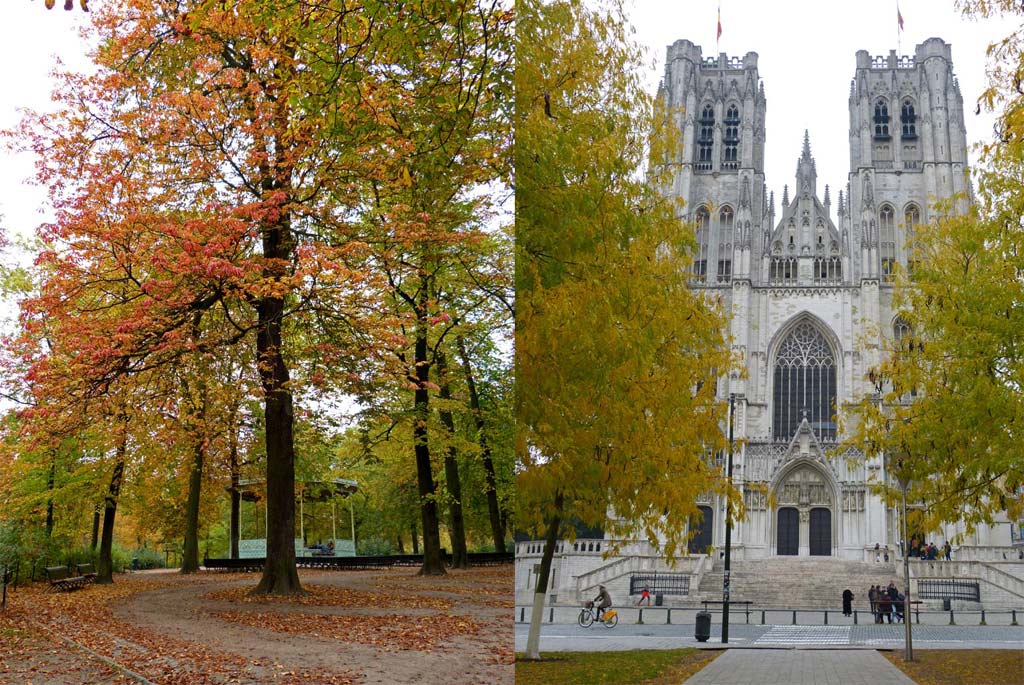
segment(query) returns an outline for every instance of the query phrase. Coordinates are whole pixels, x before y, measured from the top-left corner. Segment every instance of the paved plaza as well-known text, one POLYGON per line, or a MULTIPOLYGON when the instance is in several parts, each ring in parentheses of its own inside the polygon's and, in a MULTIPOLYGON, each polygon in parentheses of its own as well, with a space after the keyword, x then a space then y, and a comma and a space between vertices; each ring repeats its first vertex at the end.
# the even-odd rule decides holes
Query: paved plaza
POLYGON ((687 681, 685 685, 911 685, 915 682, 910 679, 875 650, 750 650, 734 649, 726 652, 687 681))
MULTIPOLYGON (((683 647, 722 647, 720 625, 712 624, 710 641, 701 644, 695 640, 693 624, 665 625, 640 625, 622 623, 610 629, 598 624, 588 628, 565 624, 542 624, 541 651, 608 651, 646 649, 671 649, 683 647)), ((898 624, 884 625, 829 626, 751 625, 730 625, 730 648, 837 648, 869 650, 879 648, 899 649, 903 647, 904 627, 898 624)), ((1024 644, 1024 626, 967 626, 913 625, 913 646, 923 649, 1012 649, 1024 644)), ((525 651, 529 625, 517 623, 515 627, 516 651, 525 651)))

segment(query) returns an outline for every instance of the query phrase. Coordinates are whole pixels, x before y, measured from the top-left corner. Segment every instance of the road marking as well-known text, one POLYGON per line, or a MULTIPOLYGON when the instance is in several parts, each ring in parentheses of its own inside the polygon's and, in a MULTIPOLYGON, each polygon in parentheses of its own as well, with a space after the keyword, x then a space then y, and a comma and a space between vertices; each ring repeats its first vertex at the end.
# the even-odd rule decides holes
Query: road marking
POLYGON ((825 644, 846 645, 850 644, 851 627, 847 626, 772 626, 769 631, 755 640, 753 644, 825 644))

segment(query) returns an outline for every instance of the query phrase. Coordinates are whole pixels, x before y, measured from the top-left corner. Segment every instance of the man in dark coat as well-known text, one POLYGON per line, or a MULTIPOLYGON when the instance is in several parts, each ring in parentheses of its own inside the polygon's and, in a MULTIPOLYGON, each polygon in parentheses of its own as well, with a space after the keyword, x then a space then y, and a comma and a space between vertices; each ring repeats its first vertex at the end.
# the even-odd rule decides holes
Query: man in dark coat
POLYGON ((845 589, 842 595, 843 616, 849 616, 852 614, 852 602, 854 595, 850 589, 845 589))

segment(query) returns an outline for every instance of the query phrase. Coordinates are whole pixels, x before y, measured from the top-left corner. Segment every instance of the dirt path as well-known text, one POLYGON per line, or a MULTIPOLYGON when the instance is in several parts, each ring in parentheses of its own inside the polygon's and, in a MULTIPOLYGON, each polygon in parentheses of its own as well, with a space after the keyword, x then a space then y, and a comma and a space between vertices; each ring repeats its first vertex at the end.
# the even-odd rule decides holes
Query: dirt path
POLYGON ((450 685, 514 682, 512 658, 513 631, 508 609, 497 605, 495 591, 510 598, 511 572, 479 576, 473 572, 455 573, 445 579, 419 579, 410 569, 384 571, 350 572, 312 571, 300 573, 303 584, 320 595, 356 602, 363 598, 398 606, 375 607, 272 602, 255 603, 209 597, 232 590, 244 592, 259 580, 255 575, 201 574, 193 578, 174 578, 167 588, 139 594, 115 610, 115 615, 127 622, 174 639, 201 643, 211 650, 241 656, 266 677, 284 673, 313 672, 361 674, 361 683, 443 683, 450 685), (376 636, 377 645, 346 638, 353 630, 331 635, 332 624, 342 621, 355 630, 356 638, 364 637, 358 629, 370 621, 384 625, 385 634, 376 636), (452 637, 433 625, 442 617, 467 618, 477 630, 452 637), (446 610, 403 605, 407 600, 417 598, 445 599, 452 605, 446 610), (308 617, 321 620, 312 622, 316 633, 283 631, 303 629, 297 622, 308 617), (409 636, 419 649, 406 649, 409 636))
MULTIPOLYGON (((185 577, 174 574, 140 574, 118 579, 114 589, 93 586, 71 594, 26 591, 19 597, 27 614, 159 684, 211 683, 422 684, 466 685, 482 683, 513 684, 512 568, 483 569, 452 573, 442 578, 418 578, 411 569, 360 572, 306 571, 299 574, 310 594, 298 600, 254 601, 246 592, 258 582, 258 575, 206 573, 185 577)), ((7 675, 24 675, 26 680, 0 675, 0 682, 30 682, 41 685, 81 682, 116 682, 101 666, 59 648, 50 656, 56 668, 29 681, 24 669, 35 661, 45 662, 46 642, 33 646, 40 656, 8 656, 7 675), (62 659, 69 668, 88 667, 96 669, 95 677, 67 680, 57 676, 62 659)))

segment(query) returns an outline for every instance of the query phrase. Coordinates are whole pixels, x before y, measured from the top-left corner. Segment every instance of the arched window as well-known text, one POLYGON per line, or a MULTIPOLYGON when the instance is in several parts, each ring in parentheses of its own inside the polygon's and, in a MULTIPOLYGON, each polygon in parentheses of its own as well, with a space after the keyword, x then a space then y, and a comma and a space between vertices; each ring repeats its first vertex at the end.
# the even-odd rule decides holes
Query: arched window
POLYGON ((881 98, 876 101, 874 111, 874 138, 889 138, 889 116, 887 102, 881 98))
POLYGON ((703 107, 699 121, 699 126, 697 140, 697 170, 711 170, 712 166, 712 158, 715 118, 713 105, 709 103, 703 107))
POLYGON ((797 325, 780 344, 774 367, 774 382, 773 435, 776 440, 791 440, 805 415, 814 433, 821 439, 830 441, 836 437, 836 427, 832 417, 837 393, 836 380, 836 364, 833 352, 822 333, 810 323, 805 321, 797 325))
POLYGON ((725 206, 720 210, 719 219, 719 226, 717 278, 718 282, 727 282, 731 280, 731 260, 733 252, 733 239, 734 213, 730 206, 725 206))
POLYGON ((696 213, 695 237, 698 244, 698 249, 693 266, 694 280, 703 283, 706 279, 707 270, 708 248, 710 225, 710 216, 706 206, 701 206, 696 213))
POLYGON ((798 264, 796 257, 773 257, 770 262, 769 278, 771 285, 792 285, 797 282, 798 264))
POLYGON ((736 105, 729 105, 724 122, 725 126, 725 131, 723 139, 724 152, 723 169, 738 169, 738 150, 740 123, 740 118, 739 111, 736 105))
POLYGON ((912 275, 920 257, 917 253, 915 243, 916 226, 921 223, 920 216, 920 211, 917 205, 912 203, 907 205, 905 209, 904 219, 906 234, 907 272, 912 275))
POLYGON ((911 325, 904 319, 898 316, 893 325, 894 339, 899 343, 906 339, 908 339, 911 334, 911 325))
POLYGON ((916 117, 913 99, 908 98, 903 101, 901 109, 901 129, 903 138, 916 138, 916 117))
POLYGON ((879 209, 879 231, 881 267, 881 274, 883 282, 892 283, 895 277, 896 253, 894 217, 894 211, 891 205, 885 204, 879 209))
POLYGON ((842 264, 840 258, 836 257, 819 257, 814 259, 814 277, 815 283, 822 284, 836 284, 842 282, 842 264))

